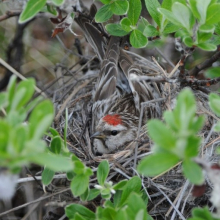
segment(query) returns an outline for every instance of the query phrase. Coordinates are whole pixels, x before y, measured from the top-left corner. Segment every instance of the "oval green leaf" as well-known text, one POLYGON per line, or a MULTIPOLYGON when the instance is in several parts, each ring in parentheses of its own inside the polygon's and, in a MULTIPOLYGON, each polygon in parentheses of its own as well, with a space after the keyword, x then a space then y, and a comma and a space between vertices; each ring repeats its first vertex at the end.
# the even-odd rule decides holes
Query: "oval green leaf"
POLYGON ((132 25, 136 25, 136 24, 138 21, 141 11, 142 7, 141 2, 140 0, 129 0, 129 9, 127 14, 128 18, 131 22, 132 25))
POLYGON ((100 185, 104 185, 104 184, 109 173, 109 164, 107 160, 105 160, 101 162, 98 167, 97 174, 97 178, 98 182, 100 185))
POLYGON ((50 184, 53 179, 55 172, 50 169, 46 167, 45 168, 42 174, 42 183, 47 186, 48 185, 50 184))
POLYGON ((109 4, 102 6, 98 11, 95 16, 95 20, 97 23, 101 23, 106 21, 110 19, 108 18, 111 18, 113 14, 113 12, 111 10, 111 5, 109 4))
POLYGON ((71 184, 71 190, 74 196, 79 196, 83 194, 87 189, 89 185, 89 176, 82 174, 78 175, 77 175, 72 179, 71 184))
POLYGON ((188 179, 189 179, 190 182, 197 185, 201 185, 204 181, 204 177, 202 172, 202 168, 197 164, 193 161, 189 159, 187 159, 183 161, 182 169, 183 169, 184 176, 188 179))
POLYGON ((147 36, 146 38, 144 35, 140 32, 142 31, 140 31, 136 29, 137 30, 134 30, 132 31, 129 39, 130 39, 130 42, 133 47, 138 48, 142 48, 146 46, 148 42, 147 36))
POLYGON ((25 8, 22 12, 19 18, 19 23, 23 23, 26 22, 32 18, 43 8, 46 3, 47 0, 29 0, 26 5, 25 8))
POLYGON ((64 2, 64 0, 51 0, 55 5, 59 6, 63 4, 64 2))
POLYGON ((122 27, 120 24, 107 24, 105 27, 108 33, 113 36, 124 36, 128 34, 130 32, 126 32, 122 27))
POLYGON ((118 15, 123 15, 127 13, 129 6, 128 1, 115 1, 110 4, 112 13, 118 15))
POLYGON ((138 172, 146 176, 150 176, 150 177, 158 175, 165 171, 166 171, 175 165, 179 162, 179 158, 175 155, 168 153, 156 153, 158 154, 151 155, 147 157, 142 160, 141 161, 138 166, 138 172))

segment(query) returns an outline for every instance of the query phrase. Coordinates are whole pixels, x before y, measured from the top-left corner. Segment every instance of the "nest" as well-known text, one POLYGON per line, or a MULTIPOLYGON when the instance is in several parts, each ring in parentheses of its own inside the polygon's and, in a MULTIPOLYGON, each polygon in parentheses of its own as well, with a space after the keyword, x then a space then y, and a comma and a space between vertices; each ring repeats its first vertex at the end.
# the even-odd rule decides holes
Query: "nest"
MULTIPOLYGON (((99 162, 106 158, 109 161, 111 169, 107 180, 115 183, 125 179, 129 179, 134 175, 138 175, 135 168, 138 161, 151 153, 151 149, 153 145, 147 134, 146 126, 139 127, 138 137, 132 142, 116 153, 99 156, 94 155, 92 149, 92 141, 90 138, 90 128, 92 99, 92 95, 99 72, 100 65, 94 57, 90 57, 79 70, 86 67, 86 71, 77 72, 77 77, 71 77, 67 84, 63 84, 63 86, 54 92, 53 98, 57 113, 54 126, 60 134, 63 134, 65 122, 65 109, 68 108, 68 132, 67 137, 69 150, 82 160, 84 164, 90 167, 96 172, 99 162)), ((190 216, 192 208, 207 205, 211 206, 209 200, 211 189, 211 183, 207 180, 206 192, 200 197, 196 198, 191 195, 193 187, 183 176, 181 170, 181 162, 167 172, 153 178, 142 178, 144 189, 149 196, 148 211, 151 216, 155 219, 179 219, 182 215, 186 218, 190 216)), ((214 151, 219 139, 218 133, 213 132, 212 127, 216 120, 220 120, 210 111, 208 104, 208 96, 204 91, 198 90, 194 90, 198 108, 197 115, 206 114, 206 123, 199 135, 204 138, 201 149, 201 156, 212 162, 217 162, 219 158, 214 155, 214 151)), ((175 104, 176 97, 182 88, 180 83, 155 82, 160 85, 162 100, 154 100, 159 102, 163 110, 172 110, 175 104)), ((129 52, 135 62, 139 64, 146 77, 167 74, 157 62, 148 60, 134 53, 129 52)), ((101 199, 99 198, 85 205, 94 211, 97 206, 101 205, 101 199)), ((69 198, 65 197, 65 201, 79 203, 81 201, 72 198, 70 193, 69 198)), ((94 174, 90 183, 91 189, 98 182, 94 174)), ((176 67, 172 74, 178 73, 178 67, 176 67)), ((53 187, 59 182, 55 180, 53 187)), ((63 73, 66 73, 66 69, 62 69, 63 73)))

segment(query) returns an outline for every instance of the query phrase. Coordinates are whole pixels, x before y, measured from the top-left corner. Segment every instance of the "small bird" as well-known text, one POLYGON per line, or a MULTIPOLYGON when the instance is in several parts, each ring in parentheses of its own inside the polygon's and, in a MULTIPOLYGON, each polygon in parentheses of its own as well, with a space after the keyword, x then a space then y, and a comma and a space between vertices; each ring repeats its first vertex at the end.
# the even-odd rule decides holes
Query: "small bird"
MULTIPOLYGON (((93 150, 95 154, 113 153, 124 148, 126 144, 134 140, 137 136, 140 112, 140 103, 158 98, 158 94, 154 92, 154 88, 151 84, 138 80, 138 76, 144 75, 138 65, 136 65, 128 54, 120 47, 121 40, 120 37, 110 37, 110 41, 102 34, 105 33, 104 29, 101 25, 94 22, 93 19, 96 9, 94 4, 90 10, 90 18, 83 15, 84 14, 79 14, 75 19, 82 29, 88 41, 97 54, 101 62, 101 68, 93 95, 92 118, 92 126, 93 150)), ((156 104, 153 112, 150 108, 144 113, 144 123, 146 119, 152 117, 160 112, 159 106, 156 104)))

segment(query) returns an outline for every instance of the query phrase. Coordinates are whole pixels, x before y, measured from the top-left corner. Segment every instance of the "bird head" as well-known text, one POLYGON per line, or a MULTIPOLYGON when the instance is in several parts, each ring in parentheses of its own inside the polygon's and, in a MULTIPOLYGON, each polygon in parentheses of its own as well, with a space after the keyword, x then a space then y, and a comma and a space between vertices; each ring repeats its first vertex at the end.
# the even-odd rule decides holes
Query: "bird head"
POLYGON ((97 153, 103 154, 104 153, 110 153, 114 152, 118 149, 125 146, 126 143, 136 138, 136 127, 130 126, 126 118, 118 114, 109 114, 102 117, 99 121, 99 122, 96 127, 96 132, 90 137, 94 138, 94 152, 97 153))

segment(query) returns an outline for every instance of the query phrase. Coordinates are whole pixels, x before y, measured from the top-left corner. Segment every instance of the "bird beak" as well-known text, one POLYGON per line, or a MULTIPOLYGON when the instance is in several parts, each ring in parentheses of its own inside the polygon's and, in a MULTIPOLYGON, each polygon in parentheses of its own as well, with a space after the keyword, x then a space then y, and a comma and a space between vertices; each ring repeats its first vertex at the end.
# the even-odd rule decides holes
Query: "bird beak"
POLYGON ((90 138, 104 139, 106 138, 106 136, 100 132, 98 131, 94 133, 90 138))

